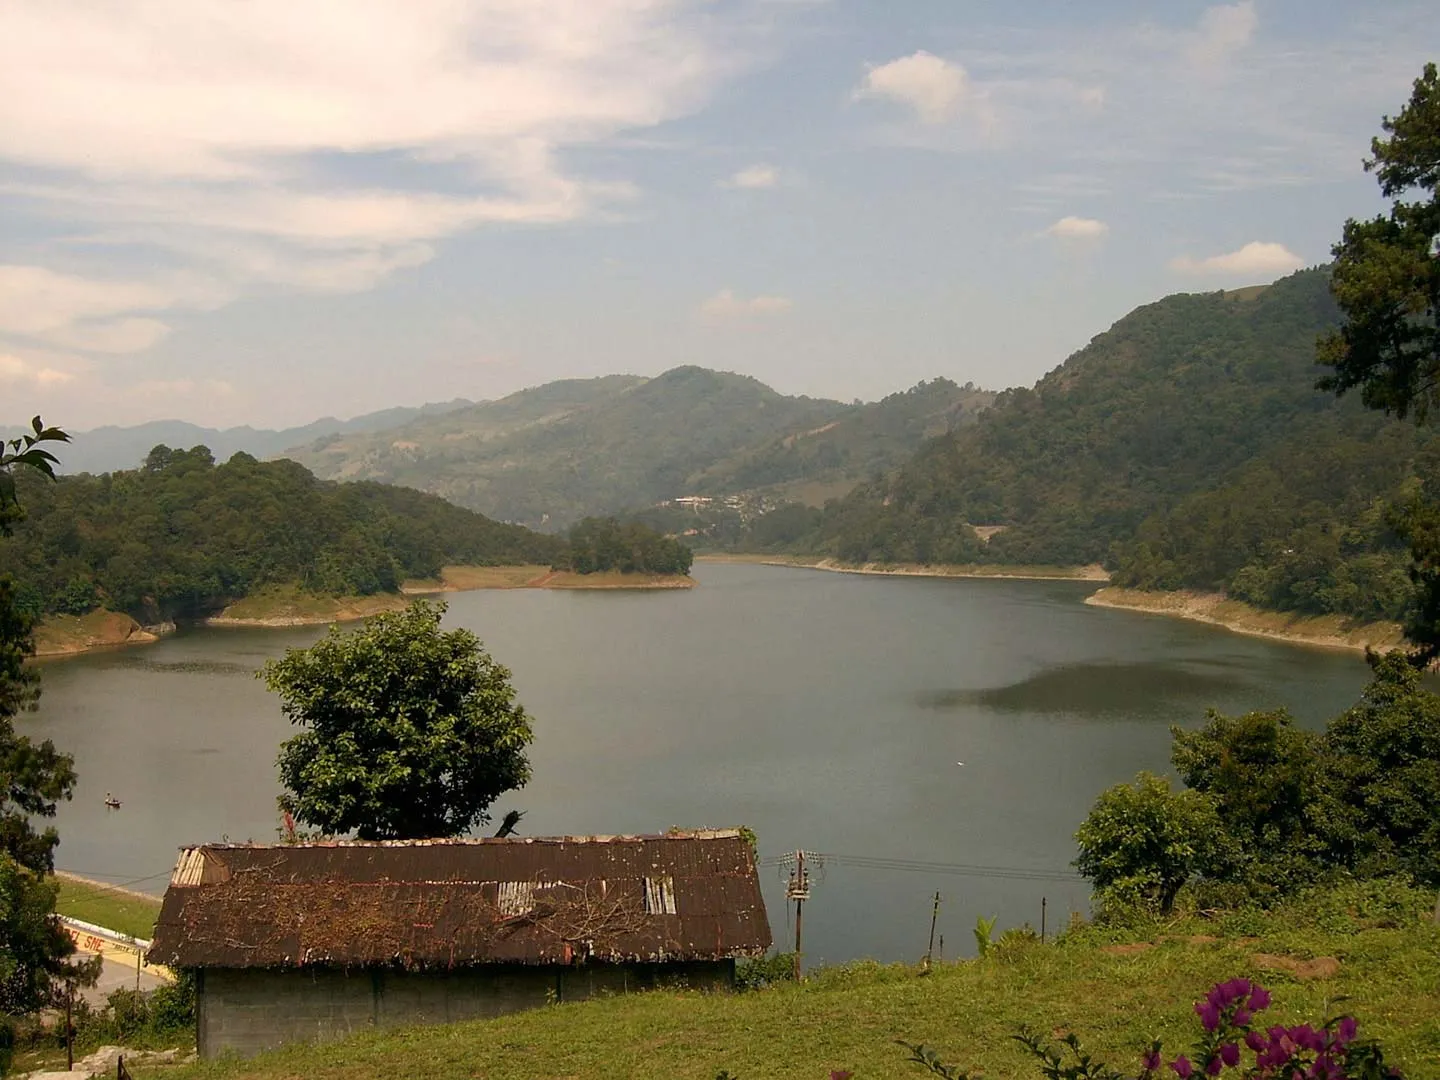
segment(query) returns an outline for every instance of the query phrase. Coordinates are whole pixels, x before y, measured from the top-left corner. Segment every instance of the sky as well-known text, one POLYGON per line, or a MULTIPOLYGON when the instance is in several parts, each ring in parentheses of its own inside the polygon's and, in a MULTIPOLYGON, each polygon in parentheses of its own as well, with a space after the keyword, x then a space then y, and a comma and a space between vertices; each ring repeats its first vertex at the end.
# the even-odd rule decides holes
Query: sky
POLYGON ((0 0, 0 420, 44 419, 74 429, 163 418, 272 427, 456 397, 488 399, 554 379, 697 365, 751 374, 783 392, 869 401, 935 376, 997 388, 1031 383, 1134 307, 1173 292, 1238 288, 1325 261, 1346 217, 1375 215, 1385 206, 1362 164, 1383 116, 1399 112, 1426 60, 1440 60, 1440 26, 1430 1, 1241 0, 1228 4, 1090 0, 245 0, 0 0))

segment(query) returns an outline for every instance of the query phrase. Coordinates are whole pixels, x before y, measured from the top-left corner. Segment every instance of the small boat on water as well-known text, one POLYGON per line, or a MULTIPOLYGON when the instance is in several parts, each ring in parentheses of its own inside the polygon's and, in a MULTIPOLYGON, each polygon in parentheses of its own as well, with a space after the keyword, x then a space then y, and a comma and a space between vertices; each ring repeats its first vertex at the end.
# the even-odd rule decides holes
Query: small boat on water
POLYGON ((114 798, 110 792, 107 791, 104 802, 106 807, 113 810, 121 808, 121 801, 114 798))

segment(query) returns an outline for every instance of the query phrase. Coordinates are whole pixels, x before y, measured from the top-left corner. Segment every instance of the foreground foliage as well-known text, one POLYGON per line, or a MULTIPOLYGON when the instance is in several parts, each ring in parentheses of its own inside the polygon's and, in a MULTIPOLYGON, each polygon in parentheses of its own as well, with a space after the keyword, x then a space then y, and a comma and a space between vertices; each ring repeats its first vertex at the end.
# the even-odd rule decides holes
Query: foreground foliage
POLYGON ((1124 927, 1087 927, 1066 934, 1057 945, 1017 938, 982 961, 935 965, 927 976, 911 966, 862 963, 821 970, 802 983, 781 982, 754 993, 723 995, 665 991, 561 1005, 486 1021, 366 1035, 329 1046, 289 1048, 248 1062, 214 1062, 178 1072, 180 1078, 254 1077, 258 1079, 369 1080, 377 1076, 421 1075, 442 1080, 547 1080, 552 1077, 710 1080, 723 1069, 741 1080, 818 1080, 833 1070, 851 1071, 857 1079, 911 1075, 892 1040, 922 1042, 946 1060, 998 1079, 1035 1076, 1034 1062, 1011 1037, 1022 1025, 1043 1033, 1076 1031, 1097 1059, 1128 1063, 1158 1036, 1169 1046, 1186 1046, 1194 1030, 1193 1002, 1199 989, 1239 976, 1263 982, 1272 992, 1271 1023, 1292 1025, 1331 1015, 1338 996, 1410 1080, 1440 1079, 1440 928, 1424 920, 1434 894, 1379 886, 1348 886, 1287 904, 1275 912, 1242 911, 1207 920, 1191 916, 1124 927), (1333 956, 1340 964, 1333 978, 1307 980, 1267 967, 1275 958, 1333 956))
POLYGON ((1176 793, 1167 782, 1143 773, 1134 786, 1120 785, 1103 793, 1076 835, 1081 849, 1076 868, 1096 885, 1099 908, 1121 912, 1140 903, 1168 912, 1182 886, 1197 879, 1219 903, 1267 903, 1336 872, 1363 879, 1402 875, 1434 889, 1440 884, 1440 697, 1425 686, 1421 671, 1400 654, 1372 658, 1374 673, 1359 702, 1315 734, 1297 730, 1283 709, 1230 718, 1214 712, 1200 731, 1173 730, 1172 761, 1186 788, 1176 793))
POLYGON ((531 775, 525 749, 533 738, 528 717, 516 700, 508 669, 494 662, 471 631, 439 629, 446 605, 418 601, 405 611, 375 616, 353 631, 333 626, 327 636, 309 648, 288 650, 283 659, 268 662, 260 673, 269 689, 280 695, 285 716, 305 730, 283 743, 279 757, 282 810, 327 834, 354 833, 364 840, 409 839, 456 836, 489 819, 488 808, 501 793, 523 786, 531 775))
MULTIPOLYGON (((0 574, 0 1074, 7 1068, 13 1036, 9 1018, 50 1005, 64 983, 92 984, 99 975, 99 960, 73 962, 74 945, 53 917, 57 888, 50 876, 58 834, 52 825, 37 829, 37 824, 55 817, 59 801, 70 799, 76 780, 72 757, 57 750, 49 739, 37 743, 15 731, 14 720, 20 712, 34 709, 39 696, 39 674, 25 662, 34 654, 34 618, 19 605, 13 581, 0 574)), ((32 432, 5 443, 0 454, 0 534, 9 535, 27 511, 18 498, 17 472, 53 483, 55 458, 43 444, 69 441, 63 430, 45 427, 38 416, 32 422, 32 432)))

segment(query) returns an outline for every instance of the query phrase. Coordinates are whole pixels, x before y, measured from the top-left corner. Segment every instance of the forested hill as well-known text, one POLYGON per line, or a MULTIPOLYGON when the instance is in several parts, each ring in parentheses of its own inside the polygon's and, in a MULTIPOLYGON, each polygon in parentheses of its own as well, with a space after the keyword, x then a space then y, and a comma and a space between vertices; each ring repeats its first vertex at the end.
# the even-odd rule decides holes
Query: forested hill
POLYGON ((98 606, 129 613, 144 622, 209 614, 263 585, 292 583, 322 595, 365 595, 396 590, 404 578, 433 578, 445 564, 549 564, 564 556, 564 541, 516 526, 501 524, 418 491, 372 483, 340 484, 320 481, 293 461, 261 462, 242 452, 219 466, 204 446, 185 451, 156 447, 139 470, 100 475, 62 476, 54 485, 21 475, 24 516, 10 539, 0 540, 0 574, 16 578, 21 606, 34 613, 81 614, 98 606))
POLYGON ((494 517, 550 528, 687 493, 693 477, 729 455, 778 434, 822 426, 853 408, 837 402, 786 396, 747 376, 682 366, 650 379, 621 376, 553 383, 487 403, 370 436, 336 437, 288 453, 326 478, 381 480, 421 488, 494 517))
POLYGON ((755 491, 782 498, 787 495, 820 506, 825 500, 816 495, 846 493, 860 482, 892 471, 910 457, 926 440, 967 426, 994 401, 996 394, 968 383, 962 386, 944 378, 935 378, 871 403, 855 406, 816 429, 788 431, 733 453, 693 477, 691 485, 696 494, 719 495, 755 491))
POLYGON ((331 436, 286 452, 321 476, 333 479, 377 479, 428 490, 497 518, 556 530, 587 516, 636 509, 684 495, 756 494, 777 502, 795 499, 818 506, 875 474, 889 472, 915 452, 925 438, 965 425, 991 402, 993 393, 938 378, 869 405, 786 396, 750 377, 691 366, 677 368, 651 379, 628 376, 554 382, 439 417, 428 417, 379 433, 331 436))
POLYGON ((1406 594, 1403 553, 1385 528, 1383 506, 1417 475, 1417 455, 1428 452, 1426 435, 1367 413, 1357 402, 1314 390, 1316 337, 1339 322, 1324 270, 1309 270, 1262 288, 1168 297, 1126 316, 1030 389, 1009 390, 971 427, 931 442, 891 479, 867 485, 829 508, 808 546, 853 561, 1108 564, 1122 582, 1148 586, 1218 588, 1276 608, 1392 616, 1406 594), (971 526, 1005 526, 984 544, 971 526))

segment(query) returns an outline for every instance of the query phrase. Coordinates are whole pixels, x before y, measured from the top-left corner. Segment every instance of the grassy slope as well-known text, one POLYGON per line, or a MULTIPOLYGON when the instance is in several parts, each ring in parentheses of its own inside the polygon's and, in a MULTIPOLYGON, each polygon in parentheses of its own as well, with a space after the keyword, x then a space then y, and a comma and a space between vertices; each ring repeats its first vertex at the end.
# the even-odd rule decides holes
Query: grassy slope
POLYGON ((641 1080, 710 1079, 723 1069, 742 1079, 773 1078, 820 1080, 832 1069, 853 1069, 857 1078, 921 1076, 893 1039, 933 1045, 947 1062, 979 1070, 990 1078, 1039 1076, 1008 1036, 1022 1024, 1050 1034, 1074 1030, 1089 1048, 1121 1069, 1136 1068, 1138 1051, 1156 1034, 1164 1037, 1170 1054, 1186 1049, 1198 1030, 1190 1006, 1213 982, 1239 975, 1258 977, 1274 991, 1275 1003, 1264 1018, 1271 1023, 1332 1016, 1342 995, 1365 1035, 1379 1037, 1410 1080, 1440 1079, 1440 928, 1417 917, 1354 919, 1343 900, 1315 916, 1234 915, 1221 924, 1194 919, 1128 938, 1156 942, 1135 952, 1111 951, 1108 942, 1126 938, 1083 929, 1058 946, 1026 945, 982 961, 940 965, 927 977, 906 966, 861 965, 824 971, 805 984, 739 995, 660 992, 553 1007, 487 1021, 366 1036, 328 1047, 294 1047, 248 1062, 219 1062, 180 1072, 175 1076, 360 1080, 401 1075, 498 1080, 635 1077, 641 1080), (1255 955, 1334 956, 1342 962, 1335 978, 1305 981, 1264 969, 1255 955))
POLYGON ((58 913, 132 936, 147 939, 151 936, 160 908, 159 899, 145 897, 129 891, 109 889, 97 883, 73 877, 56 875, 59 891, 56 907, 58 913))

